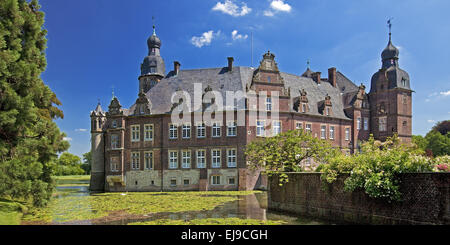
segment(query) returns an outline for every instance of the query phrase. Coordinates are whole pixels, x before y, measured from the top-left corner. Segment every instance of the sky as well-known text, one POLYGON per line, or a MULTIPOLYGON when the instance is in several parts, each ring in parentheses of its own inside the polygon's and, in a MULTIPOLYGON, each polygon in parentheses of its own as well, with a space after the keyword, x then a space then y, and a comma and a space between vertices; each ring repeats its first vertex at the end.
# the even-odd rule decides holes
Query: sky
POLYGON ((135 0, 131 1, 115 0, 40 0, 41 10, 45 12, 44 28, 48 30, 46 55, 48 66, 42 77, 45 83, 54 91, 61 102, 65 117, 56 121, 61 130, 66 133, 71 146, 69 152, 80 156, 90 150, 90 114, 99 101, 106 111, 114 91, 124 108, 129 108, 137 98, 141 63, 148 52, 146 40, 152 33, 152 24, 156 25, 156 33, 162 41, 161 55, 165 61, 167 73, 173 69, 173 61, 179 61, 182 69, 210 68, 227 66, 227 57, 234 56, 234 66, 257 66, 263 54, 269 50, 274 53, 280 71, 300 75, 306 70, 308 59, 312 70, 322 72, 326 78, 328 68, 335 67, 356 84, 365 84, 367 93, 370 89, 370 79, 381 67, 381 53, 388 43, 387 19, 392 18, 392 42, 400 49, 399 66, 409 73, 413 91, 413 134, 424 135, 439 121, 450 119, 450 51, 449 47, 450 33, 450 0, 381 0, 377 1, 367 0, 193 0, 135 0))

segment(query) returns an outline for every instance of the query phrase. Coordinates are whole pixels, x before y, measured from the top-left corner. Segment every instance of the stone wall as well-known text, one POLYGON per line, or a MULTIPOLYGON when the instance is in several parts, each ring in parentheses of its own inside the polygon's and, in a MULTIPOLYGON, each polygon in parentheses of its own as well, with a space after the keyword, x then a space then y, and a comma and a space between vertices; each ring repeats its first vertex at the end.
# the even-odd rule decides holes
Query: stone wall
POLYGON ((370 197, 362 191, 347 192, 343 190, 344 181, 347 176, 340 176, 337 181, 324 187, 320 178, 320 173, 289 173, 289 182, 279 187, 278 176, 269 177, 268 206, 270 210, 289 212, 311 217, 325 219, 340 223, 369 224, 450 224, 450 173, 413 173, 400 175, 401 185, 400 190, 402 194, 403 201, 389 203, 385 200, 375 199, 370 197))

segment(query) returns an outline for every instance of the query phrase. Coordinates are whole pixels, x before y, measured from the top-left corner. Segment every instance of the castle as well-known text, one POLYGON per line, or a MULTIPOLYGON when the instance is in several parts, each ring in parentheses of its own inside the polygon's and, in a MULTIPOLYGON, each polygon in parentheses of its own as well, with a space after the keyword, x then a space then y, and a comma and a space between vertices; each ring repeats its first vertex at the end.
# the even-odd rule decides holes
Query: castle
MULTIPOLYGON (((172 71, 165 73, 165 64, 160 52, 162 44, 153 27, 153 33, 147 41, 149 51, 142 64, 139 79, 139 92, 135 104, 128 108, 123 108, 117 97, 113 96, 107 111, 103 111, 99 103, 96 109, 91 112, 91 138, 92 166, 90 190, 97 191, 162 191, 185 190, 251 190, 265 185, 265 180, 258 171, 248 170, 244 154, 245 146, 258 137, 268 137, 288 130, 302 129, 316 137, 330 141, 333 146, 351 154, 358 149, 360 142, 368 139, 371 133, 377 139, 383 140, 396 133, 403 142, 410 142, 412 131, 412 92, 408 73, 399 68, 399 50, 392 44, 390 31, 388 46, 381 52, 382 66, 372 77, 370 92, 366 94, 365 85, 356 85, 334 67, 328 69, 328 78, 321 77, 321 72, 314 72, 309 67, 300 75, 286 73, 279 71, 274 54, 269 51, 265 54, 258 68, 233 66, 234 57, 228 57, 226 66, 217 68, 182 70, 179 62, 175 61, 172 71), (219 110, 212 110, 215 117, 205 117, 204 112, 210 112, 220 97, 225 98, 229 93, 245 95, 219 110), (174 122, 173 114, 184 113, 182 123, 174 122), (201 100, 193 109, 188 97, 201 100), (182 91, 186 97, 173 96, 182 91), (221 112, 224 116, 218 117, 221 112)), ((306 160, 304 168, 314 163, 306 160)))

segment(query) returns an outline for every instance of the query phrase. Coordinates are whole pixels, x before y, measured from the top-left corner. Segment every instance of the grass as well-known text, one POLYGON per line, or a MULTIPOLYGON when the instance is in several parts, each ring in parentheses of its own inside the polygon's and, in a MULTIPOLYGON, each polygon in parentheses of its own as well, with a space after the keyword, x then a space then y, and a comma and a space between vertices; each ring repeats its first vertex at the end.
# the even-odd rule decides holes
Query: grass
POLYGON ((255 219, 228 218, 207 218, 205 219, 181 220, 162 219, 150 221, 140 222, 129 223, 129 225, 281 225, 285 223, 284 221, 259 220, 255 219))
POLYGON ((23 204, 9 200, 5 199, 0 199, 0 225, 18 225, 20 224, 23 213, 26 209, 26 208, 23 204))
POLYGON ((252 191, 233 191, 215 192, 212 191, 208 192, 168 192, 164 193, 156 192, 111 193, 104 193, 93 195, 82 196, 60 195, 52 199, 49 205, 45 208, 32 210, 29 215, 24 216, 24 220, 29 221, 41 221, 49 223, 54 222, 64 222, 96 219, 108 216, 110 213, 120 211, 132 215, 141 215, 153 213, 171 212, 175 213, 179 212, 198 211, 211 210, 218 206, 228 202, 238 200, 240 195, 248 195, 256 192, 252 191))

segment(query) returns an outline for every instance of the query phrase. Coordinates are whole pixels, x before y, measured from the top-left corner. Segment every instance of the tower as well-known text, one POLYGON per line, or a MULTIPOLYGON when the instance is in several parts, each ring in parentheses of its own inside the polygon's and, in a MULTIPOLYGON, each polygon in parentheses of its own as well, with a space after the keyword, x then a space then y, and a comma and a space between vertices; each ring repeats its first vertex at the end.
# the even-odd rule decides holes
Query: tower
POLYGON ((160 55, 161 39, 156 35, 155 26, 153 26, 153 34, 149 37, 147 41, 148 49, 148 56, 144 58, 143 62, 141 65, 141 74, 138 79, 139 79, 139 91, 147 92, 161 80, 165 75, 165 64, 163 59, 160 55))
POLYGON ((369 93, 369 97, 371 110, 371 132, 376 139, 383 140, 397 133, 402 142, 407 143, 411 142, 412 130, 412 91, 410 87, 410 79, 407 72, 399 68, 399 50, 392 44, 391 35, 391 24, 389 19, 388 23, 389 29, 389 39, 387 47, 383 50, 381 55, 382 61, 382 68, 372 76, 371 83, 371 89, 369 93))
POLYGON ((91 112, 90 119, 91 117, 91 145, 92 163, 91 172, 90 185, 89 189, 92 191, 104 191, 105 181, 105 173, 104 152, 105 154, 104 145, 104 127, 106 120, 106 116, 101 107, 99 102, 95 110, 91 112))

